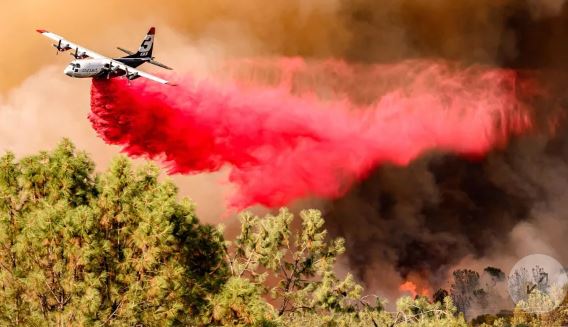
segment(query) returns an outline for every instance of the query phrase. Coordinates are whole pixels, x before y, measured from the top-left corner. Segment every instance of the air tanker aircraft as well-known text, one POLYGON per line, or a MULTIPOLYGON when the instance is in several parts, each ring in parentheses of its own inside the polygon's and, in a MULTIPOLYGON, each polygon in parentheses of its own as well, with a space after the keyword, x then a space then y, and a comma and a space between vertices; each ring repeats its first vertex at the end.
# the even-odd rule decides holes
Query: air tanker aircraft
POLYGON ((136 69, 137 67, 146 62, 170 70, 173 69, 154 60, 152 56, 155 32, 155 28, 151 27, 136 53, 124 49, 120 47, 117 48, 129 55, 119 58, 106 57, 69 41, 60 36, 42 29, 36 31, 58 43, 52 45, 57 49, 57 53, 72 50, 71 55, 76 58, 65 68, 64 73, 68 76, 78 78, 88 78, 107 79, 120 76, 126 77, 129 81, 141 77, 143 77, 162 84, 175 85, 170 82, 155 76, 136 69))

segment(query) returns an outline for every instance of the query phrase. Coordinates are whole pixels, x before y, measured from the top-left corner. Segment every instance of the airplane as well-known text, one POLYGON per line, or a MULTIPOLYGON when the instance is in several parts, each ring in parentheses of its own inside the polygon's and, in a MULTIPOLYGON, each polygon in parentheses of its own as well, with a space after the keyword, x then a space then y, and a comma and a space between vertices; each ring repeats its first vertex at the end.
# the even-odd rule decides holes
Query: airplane
POLYGON ((120 47, 116 48, 128 55, 120 58, 110 58, 102 55, 69 41, 58 35, 42 29, 38 29, 37 32, 57 42, 54 46, 57 50, 56 54, 70 50, 72 50, 71 54, 75 59, 64 70, 65 75, 76 78, 82 78, 109 79, 114 77, 123 76, 129 81, 142 77, 162 84, 175 85, 175 84, 163 79, 135 68, 146 62, 167 69, 172 70, 173 69, 159 62, 155 61, 155 57, 152 56, 155 33, 155 28, 151 27, 141 44, 137 52, 135 53, 120 47))

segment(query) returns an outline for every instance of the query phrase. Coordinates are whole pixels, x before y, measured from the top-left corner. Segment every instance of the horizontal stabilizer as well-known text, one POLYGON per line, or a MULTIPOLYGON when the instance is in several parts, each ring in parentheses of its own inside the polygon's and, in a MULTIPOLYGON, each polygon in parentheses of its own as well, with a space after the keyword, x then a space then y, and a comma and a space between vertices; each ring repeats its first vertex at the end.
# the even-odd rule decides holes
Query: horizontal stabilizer
POLYGON ((151 61, 147 61, 152 64, 160 67, 163 68, 170 70, 173 70, 173 68, 167 66, 161 63, 154 60, 149 60, 151 61))
POLYGON ((117 47, 117 49, 125 53, 130 55, 134 55, 134 52, 130 51, 120 47, 117 47))

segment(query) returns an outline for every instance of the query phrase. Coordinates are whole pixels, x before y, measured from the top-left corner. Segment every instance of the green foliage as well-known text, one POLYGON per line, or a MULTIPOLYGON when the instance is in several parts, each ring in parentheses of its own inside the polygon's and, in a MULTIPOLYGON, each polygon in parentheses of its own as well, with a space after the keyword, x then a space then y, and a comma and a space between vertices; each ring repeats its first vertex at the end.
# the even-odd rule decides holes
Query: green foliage
MULTIPOLYGON (((97 175, 93 163, 86 154, 77 151, 69 141, 63 141, 56 149, 18 160, 9 153, 0 158, 0 326, 206 326, 425 326, 467 326, 462 313, 473 305, 483 305, 486 296, 476 272, 465 270, 455 272, 450 298, 447 291, 439 290, 433 303, 423 297, 398 299, 396 312, 386 312, 380 299, 371 305, 360 295, 364 292, 351 275, 339 279, 334 270, 337 259, 345 250, 344 240, 328 238, 321 211, 305 210, 299 214, 299 221, 287 210, 261 218, 246 213, 241 216, 241 234, 232 242, 225 242, 217 228, 199 224, 189 200, 177 200, 177 188, 171 182, 160 182, 158 168, 149 165, 134 169, 126 158, 117 158, 106 172, 97 175)), ((475 322, 487 326, 560 326, 568 322, 568 302, 548 313, 535 313, 527 309, 538 307, 550 308, 550 303, 536 292, 509 315, 481 316, 475 322)), ((484 270, 495 282, 504 280, 503 271, 489 267, 484 270)))
POLYGON ((259 286, 249 282, 248 280, 236 277, 231 277, 224 285, 221 291, 213 297, 211 303, 213 307, 213 318, 212 323, 225 326, 229 325, 238 326, 276 326, 275 320, 276 314, 272 306, 263 300, 261 296, 262 289, 259 286))
MULTIPOLYGON (((232 274, 237 280, 248 279, 251 283, 246 287, 239 285, 239 291, 233 290, 229 291, 230 296, 223 296, 234 300, 219 301, 226 303, 222 308, 226 308, 230 302, 235 304, 228 320, 233 324, 246 324, 248 321, 239 317, 247 315, 246 310, 259 311, 258 317, 286 326, 433 326, 466 326, 463 316, 457 314, 457 310, 449 297, 440 303, 431 303, 425 298, 403 298, 397 303, 398 311, 393 313, 385 311, 379 299, 375 305, 370 305, 361 297, 362 287, 356 283, 350 274, 342 279, 337 277, 333 269, 338 256, 345 251, 343 239, 328 239, 321 212, 314 210, 305 210, 300 213, 300 224, 294 227, 294 217, 287 209, 281 209, 277 216, 268 215, 263 218, 247 214, 241 215, 241 233, 232 244, 227 242, 226 255, 232 274), (272 298, 278 309, 279 320, 266 315, 269 310, 255 302, 256 294, 267 294, 272 298), (250 299, 251 306, 259 309, 240 306, 242 299, 250 299), (247 294, 239 299, 234 294, 247 294)), ((229 311, 224 309, 222 317, 229 311)))
POLYGON ((151 165, 134 170, 125 158, 116 158, 108 171, 98 177, 94 172, 94 163, 83 153, 77 152, 69 141, 63 141, 52 153, 43 152, 17 161, 11 153, 0 158, 0 286, 0 325, 92 325, 111 324, 117 326, 187 324, 205 319, 203 314, 209 307, 207 297, 222 287, 227 271, 221 256, 222 238, 213 227, 200 225, 189 202, 176 200, 177 190, 172 183, 158 181, 158 170, 151 165))
POLYGON ((530 327, 543 326, 565 326, 568 321, 568 303, 566 297, 560 305, 551 310, 555 306, 549 295, 543 293, 538 290, 534 290, 528 297, 526 301, 523 300, 518 303, 514 310, 514 314, 511 320, 511 324, 514 326, 526 326, 530 327))
POLYGON ((284 317, 285 322, 284 325, 294 327, 317 326, 342 326, 378 326, 407 327, 411 326, 430 327, 458 327, 467 325, 462 315, 456 315, 457 311, 450 298, 446 298, 443 303, 430 303, 426 298, 420 297, 413 299, 409 297, 403 297, 397 301, 397 312, 388 312, 377 308, 369 307, 364 307, 359 310, 351 312, 335 312, 330 314, 324 315, 308 312, 290 314, 284 317))
POLYGON ((276 216, 269 215, 263 218, 247 214, 241 216, 241 233, 232 246, 227 243, 227 258, 233 276, 246 278, 263 288, 263 293, 269 294, 277 303, 279 316, 289 312, 302 311, 324 311, 337 312, 353 310, 353 303, 359 299, 362 289, 349 274, 343 279, 339 279, 333 271, 337 256, 345 251, 343 239, 326 240, 327 233, 323 227, 324 221, 319 210, 307 210, 300 213, 301 225, 298 232, 292 233, 293 214, 283 208, 276 216))
POLYGON ((397 301, 397 313, 395 325, 400 326, 433 326, 467 326, 467 325, 462 315, 457 315, 457 309, 454 305, 450 297, 446 297, 442 303, 438 302, 431 303, 425 297, 419 297, 414 300, 408 297, 403 297, 397 301))

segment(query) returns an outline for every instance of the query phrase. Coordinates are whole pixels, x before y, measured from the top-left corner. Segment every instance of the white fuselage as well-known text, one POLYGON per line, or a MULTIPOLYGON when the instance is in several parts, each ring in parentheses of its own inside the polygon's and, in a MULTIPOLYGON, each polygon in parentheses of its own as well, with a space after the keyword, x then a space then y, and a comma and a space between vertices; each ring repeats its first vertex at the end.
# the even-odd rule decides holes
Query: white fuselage
POLYGON ((80 59, 72 61, 64 70, 64 73, 68 76, 78 78, 87 78, 100 77, 106 74, 108 74, 110 66, 110 61, 107 59, 80 59))

